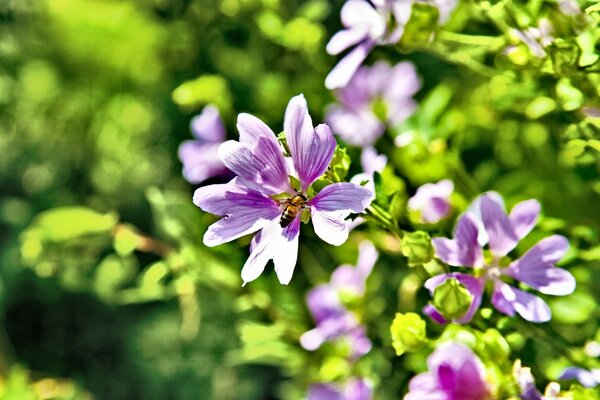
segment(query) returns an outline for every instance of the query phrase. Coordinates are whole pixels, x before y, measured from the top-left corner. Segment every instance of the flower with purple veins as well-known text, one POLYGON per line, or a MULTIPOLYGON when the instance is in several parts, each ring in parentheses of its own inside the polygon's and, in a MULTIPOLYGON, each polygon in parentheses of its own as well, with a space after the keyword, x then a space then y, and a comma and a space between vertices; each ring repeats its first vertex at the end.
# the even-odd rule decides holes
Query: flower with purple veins
POLYGON ((457 343, 445 343, 437 348, 427 359, 428 371, 417 375, 409 383, 409 392, 405 395, 404 400, 446 399, 451 400, 492 400, 491 388, 486 381, 485 369, 481 361, 468 346, 457 343))
POLYGON ((429 224, 434 224, 447 217, 451 211, 450 196, 452 195, 454 188, 453 182, 446 179, 433 184, 431 183, 425 184, 419 187, 414 195, 408 200, 408 208, 410 211, 419 212, 422 221, 429 224))
POLYGON ((340 295, 347 293, 359 297, 364 295, 366 281, 371 272, 378 257, 377 249, 368 241, 363 241, 359 246, 359 256, 356 266, 341 265, 333 272, 329 283, 319 285, 309 291, 307 298, 307 304, 310 312, 317 326, 303 334, 300 339, 302 347, 311 351, 315 350, 327 341, 345 339, 350 345, 352 358, 356 359, 367 353, 371 347, 371 343, 367 336, 364 328, 353 313, 348 310, 343 304, 340 295))
POLYGON ((367 380, 359 378, 353 378, 340 385, 333 383, 318 383, 310 386, 306 399, 309 400, 372 400, 372 385, 367 380))
POLYGON ((309 215, 317 235, 329 244, 339 245, 345 242, 348 236, 348 229, 345 220, 349 214, 363 212, 370 202, 371 193, 360 185, 344 182, 330 184, 313 197, 311 185, 328 169, 337 143, 327 125, 322 124, 314 128, 303 95, 298 95, 290 100, 285 113, 284 128, 291 157, 291 163, 286 162, 282 148, 271 129, 257 118, 248 114, 239 114, 237 126, 241 136, 239 141, 228 140, 219 147, 218 152, 223 164, 238 176, 226 184, 212 185, 197 189, 194 195, 194 203, 203 210, 223 217, 208 228, 204 236, 204 244, 212 247, 260 230, 252 240, 250 256, 241 270, 244 284, 259 277, 269 260, 273 260, 277 277, 282 284, 288 284, 291 279, 297 258, 301 214, 309 215), (301 187, 293 188, 288 175, 295 175, 301 187))
POLYGON ((564 380, 569 379, 575 379, 585 387, 592 388, 600 385, 600 368, 588 370, 582 368, 574 367, 565 368, 558 379, 564 380))
MULTIPOLYGON (((546 322, 552 317, 549 307, 541 298, 506 283, 503 279, 514 279, 544 294, 560 296, 573 293, 576 283, 574 277, 566 270, 554 266, 561 259, 569 247, 568 240, 563 236, 555 235, 542 239, 520 258, 508 264, 506 256, 534 227, 540 212, 540 204, 535 200, 523 201, 514 206, 510 214, 506 215, 501 197, 497 193, 489 192, 479 197, 460 218, 457 224, 454 239, 436 238, 432 240, 437 257, 451 266, 475 268, 476 276, 460 273, 443 274, 431 278, 424 284, 433 296, 435 288, 451 278, 458 280, 472 295, 471 305, 465 314, 454 322, 468 323, 480 304, 486 282, 493 282, 492 302, 495 308, 502 313, 511 316, 517 313, 527 320, 533 322, 546 322)), ((428 304, 423 311, 438 323, 448 322, 434 306, 428 304)))
POLYGON ((414 65, 407 61, 391 66, 386 61, 380 61, 369 67, 360 67, 348 84, 336 93, 339 104, 332 105, 327 111, 326 120, 334 132, 350 144, 361 147, 373 145, 382 134, 388 126, 395 126, 403 121, 412 114, 416 107, 416 103, 412 97, 420 88, 421 84, 414 65))
POLYGON ((183 175, 186 180, 193 184, 198 184, 210 178, 221 176, 222 177, 231 176, 231 172, 226 168, 220 159, 217 154, 217 148, 226 140, 226 132, 218 110, 214 105, 207 105, 200 114, 193 118, 190 125, 194 140, 186 140, 179 147, 178 154, 183 166, 183 175))

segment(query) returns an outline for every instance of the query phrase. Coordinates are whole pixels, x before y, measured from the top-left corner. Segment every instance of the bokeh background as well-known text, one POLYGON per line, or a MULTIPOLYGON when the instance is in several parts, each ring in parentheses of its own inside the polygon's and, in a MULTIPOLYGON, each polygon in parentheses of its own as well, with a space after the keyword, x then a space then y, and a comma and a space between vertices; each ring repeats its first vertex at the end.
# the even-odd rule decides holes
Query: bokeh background
MULTIPOLYGON (((361 309, 376 349, 363 363, 362 370, 379 380, 379 398, 400 398, 412 370, 423 364, 423 359, 396 358, 389 343, 389 327, 395 311, 414 311, 427 294, 401 285, 411 273, 393 237, 369 227, 359 229, 341 249, 319 243, 311 229, 303 229, 297 273, 289 287, 280 286, 271 272, 242 289, 239 270, 247 255, 248 237, 210 250, 202 245, 202 234, 215 217, 203 213, 190 202, 194 187, 183 180, 176 148, 190 136, 189 120, 210 102, 220 109, 230 138, 236 138, 235 117, 240 111, 257 115, 279 133, 287 100, 300 92, 306 96, 314 121, 322 121, 327 104, 335 99, 322 83, 337 60, 324 51, 328 39, 340 29, 339 14, 343 1, 308 0, 11 0, 0 2, 0 300, 0 391, 2 398, 193 399, 256 399, 301 398, 312 375, 338 375, 335 362, 322 371, 327 355, 308 354, 297 345, 298 336, 313 326, 303 301, 308 288, 327 280, 335 265, 356 262, 356 244, 367 235, 383 253, 369 284, 369 295, 361 309)), ((421 106, 415 116, 381 140, 377 148, 388 155, 398 177, 393 186, 407 197, 421 184, 450 177, 456 181, 459 207, 484 190, 499 190, 510 204, 535 196, 543 204, 544 220, 524 248, 551 231, 568 235, 576 248, 565 263, 579 280, 579 289, 567 299, 553 299, 555 329, 576 348, 598 333, 599 272, 600 181, 598 177, 600 142, 598 118, 586 118, 581 107, 598 107, 598 75, 581 75, 564 60, 562 73, 546 75, 531 61, 487 54, 485 63, 514 73, 513 77, 479 75, 442 54, 413 48, 411 52, 377 48, 369 60, 414 61, 424 85, 416 97, 421 106), (416 138, 409 146, 394 148, 392 137, 409 130, 416 138)), ((541 383, 559 367, 551 350, 522 336, 513 338, 523 362, 539 365, 541 383)), ((492 35, 503 33, 459 7, 449 26, 492 35)), ((437 231, 451 231, 451 221, 437 231)), ((348 149, 356 159, 359 150, 348 149)), ((357 161, 351 171, 361 171, 357 161)))

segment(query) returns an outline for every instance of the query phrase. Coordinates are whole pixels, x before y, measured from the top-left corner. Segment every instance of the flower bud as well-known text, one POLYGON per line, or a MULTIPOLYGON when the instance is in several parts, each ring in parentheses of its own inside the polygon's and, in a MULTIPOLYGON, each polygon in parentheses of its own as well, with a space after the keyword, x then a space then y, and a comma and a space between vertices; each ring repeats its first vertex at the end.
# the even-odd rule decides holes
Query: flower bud
POLYGON ((392 343, 397 355, 401 355, 405 352, 418 350, 426 341, 426 323, 418 314, 410 312, 405 314, 397 313, 390 329, 392 339, 392 343))
POLYGON ((468 310, 471 304, 473 297, 467 289, 455 278, 450 278, 436 288, 434 292, 432 305, 448 320, 453 320, 461 318, 468 310))

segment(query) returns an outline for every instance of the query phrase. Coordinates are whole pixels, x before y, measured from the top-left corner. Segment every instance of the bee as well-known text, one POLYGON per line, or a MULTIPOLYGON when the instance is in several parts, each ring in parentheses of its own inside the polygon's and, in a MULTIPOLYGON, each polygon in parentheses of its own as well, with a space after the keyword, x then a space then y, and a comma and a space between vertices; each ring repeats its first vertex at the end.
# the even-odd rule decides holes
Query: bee
POLYGON ((288 226, 306 207, 307 197, 301 192, 297 192, 296 195, 283 201, 282 203, 284 206, 280 221, 280 225, 283 229, 288 226))

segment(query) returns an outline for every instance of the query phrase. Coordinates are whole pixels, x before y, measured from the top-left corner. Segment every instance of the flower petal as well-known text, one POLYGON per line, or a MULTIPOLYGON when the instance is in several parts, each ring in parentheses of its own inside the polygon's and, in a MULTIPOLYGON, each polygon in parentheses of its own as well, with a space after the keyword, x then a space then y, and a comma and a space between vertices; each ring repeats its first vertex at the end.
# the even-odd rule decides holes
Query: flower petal
POLYGON ((522 316, 526 320, 537 323, 546 322, 551 319, 551 312, 549 306, 540 298, 534 295, 515 288, 497 279, 494 283, 494 288, 492 298, 492 303, 498 311, 511 316, 516 312, 522 316))
POLYGON ((594 370, 590 371, 586 370, 582 368, 574 367, 569 367, 564 369, 558 379, 575 379, 585 387, 590 388, 596 387, 600 382, 600 370, 595 370, 597 374, 594 374, 594 370))
POLYGON ((201 113, 192 119, 190 123, 190 126, 193 136, 201 140, 206 142, 219 143, 225 140, 226 136, 226 131, 218 110, 214 105, 206 105, 201 113))
POLYGON ((382 16, 377 11, 369 2, 362 0, 348 0, 341 9, 340 13, 341 21, 345 27, 362 26, 369 26, 381 24, 382 16))
POLYGON ((484 194, 481 198, 480 204, 482 221, 489 238, 489 247, 495 257, 501 257, 505 255, 517 245, 519 238, 515 232, 511 223, 503 208, 502 204, 492 195, 484 194))
POLYGON ((283 150, 271 129, 259 119, 249 114, 242 113, 238 116, 237 127, 240 133, 240 142, 249 149, 254 158, 253 168, 260 170, 261 181, 265 181, 278 192, 293 192, 289 183, 288 172, 283 154, 283 150))
POLYGON ((297 260, 298 252, 298 238, 301 219, 297 217, 289 226, 284 229, 281 237, 277 246, 277 250, 273 258, 274 268, 280 283, 285 285, 289 284, 293 274, 297 260))
POLYGON ((510 212, 509 219, 514 231, 519 239, 524 238, 534 227, 538 219, 541 207, 538 201, 534 199, 524 201, 516 204, 510 212))
POLYGON ((474 217, 470 213, 466 213, 459 219, 455 233, 455 239, 439 238, 432 239, 432 243, 435 249, 437 256, 443 261, 450 265, 455 266, 480 267, 483 265, 483 253, 477 239, 479 233, 477 224, 474 217))
POLYGON ((514 262, 507 268, 501 272, 516 279, 545 294, 558 295, 567 295, 573 292, 575 288, 576 282, 571 273, 566 270, 554 267, 554 263, 560 260, 569 247, 568 240, 561 236, 556 235, 543 239, 533 247, 522 257, 514 262))
POLYGON ((337 64, 328 75, 325 81, 325 85, 327 89, 331 90, 343 87, 348 83, 356 71, 374 46, 374 42, 370 40, 365 40, 357 45, 356 47, 343 58, 337 64))
POLYGON ((288 105, 285 113, 284 128, 292 159, 303 190, 304 190, 325 172, 330 162, 336 147, 336 143, 332 133, 327 125, 322 124, 313 129, 312 125, 312 121, 308 112, 306 101, 303 95, 298 95, 291 99, 288 105))
POLYGON ((257 241, 253 243, 251 253, 243 267, 241 273, 244 284, 256 279, 262 274, 268 261, 273 259, 278 278, 282 284, 288 284, 291 278, 296 263, 298 243, 299 223, 298 219, 294 221, 287 228, 281 228, 279 221, 279 217, 263 228, 257 241))
POLYGON ((311 207, 311 218, 315 232, 320 238, 331 245, 338 246, 344 243, 348 238, 349 234, 348 225, 345 220, 349 213, 348 211, 339 211, 323 212, 311 207))
POLYGON ((196 205, 207 212, 222 216, 223 218, 210 226, 204 236, 204 244, 212 247, 235 239, 261 229, 271 221, 278 220, 281 213, 276 202, 268 197, 237 184, 238 179, 235 179, 226 184, 204 186, 196 190, 193 200, 196 205))
POLYGON ((368 33, 368 29, 365 27, 352 27, 352 28, 339 31, 331 38, 326 47, 327 53, 331 55, 336 55, 340 53, 346 49, 360 42, 367 37, 368 33))
POLYGON ((226 167, 245 180, 250 182, 254 182, 265 191, 269 194, 285 192, 293 192, 285 168, 285 163, 280 150, 274 148, 270 145, 268 140, 259 139, 257 146, 252 149, 239 142, 231 140, 220 145, 218 150, 219 156, 226 167))
POLYGON ((428 316, 436 323, 442 325, 446 324, 448 322, 435 307, 430 304, 426 304, 423 308, 422 310, 424 314, 428 316))
POLYGON ((357 184, 346 182, 341 182, 329 185, 322 189, 314 198, 309 201, 310 207, 325 212, 338 211, 342 210, 355 213, 362 213, 370 203, 372 195, 371 191, 357 184))
POLYGON ((197 140, 186 140, 179 145, 178 155, 183 165, 183 175, 186 180, 194 185, 202 182, 207 179, 217 176, 231 174, 225 167, 218 156, 217 151, 219 144, 215 143, 203 143, 197 140))

